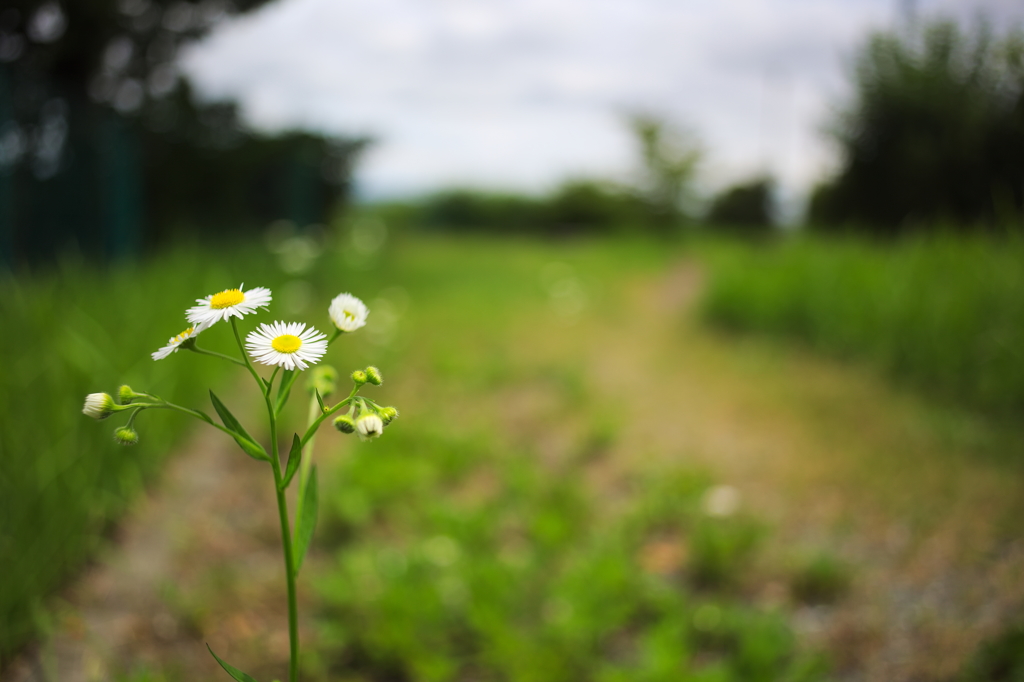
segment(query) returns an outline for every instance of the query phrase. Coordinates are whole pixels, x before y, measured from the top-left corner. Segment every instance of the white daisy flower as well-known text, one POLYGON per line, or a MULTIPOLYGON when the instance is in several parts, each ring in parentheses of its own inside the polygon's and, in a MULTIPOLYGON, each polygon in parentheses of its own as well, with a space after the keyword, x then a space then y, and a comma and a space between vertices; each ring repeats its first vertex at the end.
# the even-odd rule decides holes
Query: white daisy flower
POLYGON ((159 360, 165 358, 178 350, 182 343, 189 339, 196 337, 203 327, 198 327, 193 325, 188 327, 187 329, 175 336, 170 338, 167 345, 156 351, 151 354, 153 360, 159 360))
POLYGON ((336 327, 343 332, 353 332, 365 325, 369 311, 365 304, 358 298, 348 293, 342 293, 333 299, 329 307, 329 314, 336 327))
POLYGON ((254 312, 258 307, 266 308, 272 299, 270 289, 259 287, 244 291, 243 286, 236 289, 228 289, 202 299, 197 299, 198 306, 194 306, 186 311, 186 316, 189 322, 204 328, 222 320, 226 320, 232 316, 240 318, 247 314, 254 312))
POLYGON ((383 431, 383 420, 377 414, 371 413, 366 413, 357 418, 355 424, 355 429, 361 440, 368 440, 380 436, 383 431))
POLYGON ((246 339, 246 346, 252 359, 264 364, 280 366, 287 370, 305 370, 309 364, 316 364, 327 351, 327 337, 312 327, 308 328, 302 323, 295 322, 291 323, 275 322, 271 324, 261 324, 259 329, 249 333, 246 339))

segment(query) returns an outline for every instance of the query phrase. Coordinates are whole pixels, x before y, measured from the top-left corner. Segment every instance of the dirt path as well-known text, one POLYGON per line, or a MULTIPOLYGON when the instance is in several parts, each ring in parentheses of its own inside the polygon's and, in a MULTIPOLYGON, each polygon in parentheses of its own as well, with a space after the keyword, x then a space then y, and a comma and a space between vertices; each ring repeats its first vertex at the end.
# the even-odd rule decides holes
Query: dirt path
POLYGON ((206 642, 226 661, 245 661, 248 672, 266 681, 287 675, 280 663, 288 658, 287 617, 278 524, 271 475, 266 465, 242 455, 233 442, 212 429, 199 429, 170 461, 156 488, 139 500, 120 527, 114 542, 57 602, 53 633, 47 642, 26 652, 5 674, 4 682, 106 682, 120 678, 155 682, 166 679, 195 681, 221 679, 225 676, 205 650, 206 642))
MULTIPOLYGON (((1024 544, 1020 528, 1024 483, 1020 474, 979 457, 978 430, 967 417, 930 408, 865 372, 764 341, 721 338, 700 325, 691 314, 701 274, 685 263, 662 277, 638 277, 627 292, 627 310, 610 325, 596 312, 582 321, 588 341, 581 347, 579 333, 546 335, 542 354, 552 363, 582 362, 587 379, 606 402, 624 411, 607 478, 662 462, 694 462, 740 491, 743 507, 772 526, 774 551, 782 557, 801 551, 835 553, 855 568, 852 592, 836 606, 795 607, 795 626, 807 642, 829 648, 836 655, 841 679, 886 682, 949 679, 980 639, 998 630, 1024 603, 1024 544), (645 396, 642 404, 616 400, 621 395, 645 396)), ((201 431, 172 459, 158 489, 139 502, 112 546, 63 597, 52 638, 11 666, 2 682, 88 682, 118 679, 117 661, 138 661, 172 680, 223 680, 202 647, 206 641, 227 660, 245 660, 248 671, 262 681, 283 677, 287 651, 281 558, 269 473, 216 433, 201 431)), ((390 385, 413 407, 417 378, 390 385)), ((767 604, 779 602, 779 588, 768 575, 760 598, 767 604)), ((510 347, 534 344, 534 340, 508 339, 510 347)), ((472 397, 484 411, 491 402, 472 397)))
POLYGON ((660 282, 639 282, 631 300, 640 308, 629 334, 609 334, 595 353, 594 366, 613 366, 630 357, 631 371, 603 372, 608 393, 645 395, 649 409, 634 416, 620 442, 630 444, 620 454, 626 466, 633 457, 683 459, 702 463, 740 491, 748 509, 774 526, 773 545, 779 553, 828 551, 841 557, 856 569, 852 593, 837 606, 799 607, 795 624, 805 639, 831 649, 844 679, 894 682, 950 679, 981 640, 996 633, 1024 607, 1024 477, 1021 470, 993 463, 983 428, 966 416, 923 404, 919 398, 903 394, 869 371, 814 357, 791 347, 715 335, 700 324, 691 310, 701 277, 693 266, 681 265, 660 282))

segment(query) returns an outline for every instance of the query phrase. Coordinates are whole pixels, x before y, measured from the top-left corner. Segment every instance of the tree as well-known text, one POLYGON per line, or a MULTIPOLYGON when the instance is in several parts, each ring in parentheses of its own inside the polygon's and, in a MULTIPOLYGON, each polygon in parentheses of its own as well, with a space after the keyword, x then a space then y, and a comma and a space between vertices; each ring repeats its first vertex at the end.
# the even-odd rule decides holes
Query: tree
POLYGON ((143 243, 156 243, 183 229, 211 232, 237 229, 281 217, 306 222, 323 220, 334 202, 347 193, 350 168, 367 141, 298 133, 268 138, 245 130, 232 103, 196 105, 186 81, 178 74, 175 60, 182 46, 201 37, 233 11, 245 12, 266 0, 43 0, 10 0, 0 12, 0 261, 47 259, 64 246, 73 245, 86 254, 113 256, 137 251, 143 243))
POLYGON ((662 119, 649 114, 636 114, 630 120, 630 125, 640 148, 643 170, 640 178, 639 197, 647 207, 649 221, 658 231, 667 232, 686 217, 685 207, 691 198, 691 186, 703 153, 692 134, 670 126, 662 119))
POLYGON ((981 222, 993 223, 1009 215, 1020 215, 1024 201, 1024 38, 1018 33, 997 40, 983 27, 968 34, 952 23, 932 23, 905 33, 883 32, 872 35, 856 59, 854 99, 835 123, 833 133, 843 156, 838 176, 820 186, 812 197, 809 214, 810 222, 825 227, 851 223, 879 233, 896 233, 919 226, 950 222, 964 226, 981 222))
POLYGON ((773 199, 774 181, 768 177, 761 177, 745 183, 738 184, 726 189, 715 198, 705 220, 717 227, 737 230, 749 233, 756 232, 768 232, 774 226, 774 210, 773 199))

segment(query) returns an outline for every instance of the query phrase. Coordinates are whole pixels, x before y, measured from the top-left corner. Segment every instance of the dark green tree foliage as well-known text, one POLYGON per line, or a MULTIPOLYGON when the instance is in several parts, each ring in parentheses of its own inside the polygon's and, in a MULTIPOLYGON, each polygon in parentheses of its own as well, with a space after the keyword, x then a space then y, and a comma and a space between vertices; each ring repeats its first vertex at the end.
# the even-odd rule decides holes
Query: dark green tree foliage
POLYGON ((774 226, 773 182, 770 178, 765 177, 744 183, 735 185, 725 190, 715 198, 705 220, 716 227, 756 233, 768 232, 774 226))
POLYGON ((269 138, 243 130, 232 104, 196 105, 174 65, 180 47, 202 36, 231 10, 247 11, 266 1, 174 0, 11 0, 0 9, 0 263, 44 259, 70 245, 89 255, 110 256, 134 252, 144 244, 162 241, 173 232, 189 229, 208 235, 260 224, 282 216, 302 223, 323 220, 333 203, 346 195, 350 168, 365 140, 338 140, 298 133, 269 138))
POLYGON ((873 34, 857 58, 854 101, 840 118, 834 132, 844 157, 839 175, 815 191, 808 216, 814 225, 856 224, 880 233, 895 233, 920 225, 948 222, 963 225, 995 222, 1020 213, 1024 203, 1024 44, 1021 34, 996 39, 984 27, 968 33, 951 23, 935 23, 902 33, 886 32, 873 34))
POLYGON ((532 234, 550 236, 607 233, 641 221, 645 215, 645 207, 631 192, 607 183, 590 180, 573 180, 562 185, 549 195, 536 197, 522 195, 489 193, 466 189, 449 190, 428 197, 405 211, 406 220, 415 226, 442 230, 532 234))

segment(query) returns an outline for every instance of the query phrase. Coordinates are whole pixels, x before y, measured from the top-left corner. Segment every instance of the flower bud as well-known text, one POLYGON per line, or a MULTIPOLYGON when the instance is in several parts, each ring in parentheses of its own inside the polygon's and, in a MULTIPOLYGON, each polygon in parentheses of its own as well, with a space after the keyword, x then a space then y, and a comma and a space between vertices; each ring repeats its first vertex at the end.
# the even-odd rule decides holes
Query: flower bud
POLYGON ((355 423, 351 417, 347 415, 343 415, 336 418, 333 422, 334 427, 339 431, 343 433, 350 434, 354 432, 356 427, 355 423))
POLYGON ((394 407, 388 406, 380 409, 379 413, 385 426, 395 419, 399 414, 398 410, 394 407))
POLYGON ((371 413, 365 413, 358 418, 355 423, 356 430, 361 440, 368 440, 380 436, 383 430, 383 424, 382 420, 377 414, 371 413))
POLYGON ((122 445, 127 446, 135 445, 139 439, 137 432, 129 426, 124 426, 114 430, 114 438, 116 442, 122 445))
POLYGON ((366 377, 368 382, 376 386, 380 386, 382 383, 382 378, 380 372, 377 368, 373 366, 368 366, 365 370, 366 377))
POLYGON ((311 392, 314 388, 324 398, 330 397, 336 390, 337 371, 332 367, 327 365, 321 365, 313 369, 309 385, 311 392))
POLYGON ((93 393, 87 395, 83 409, 83 413, 95 419, 100 420, 107 418, 115 411, 115 405, 113 399, 109 394, 103 393, 93 393))
POLYGON ((123 405, 128 405, 136 395, 129 385, 122 385, 119 389, 118 394, 119 402, 123 405))
POLYGON ((356 370, 351 374, 351 378, 353 382, 360 386, 364 384, 368 381, 367 373, 362 370, 356 370))

